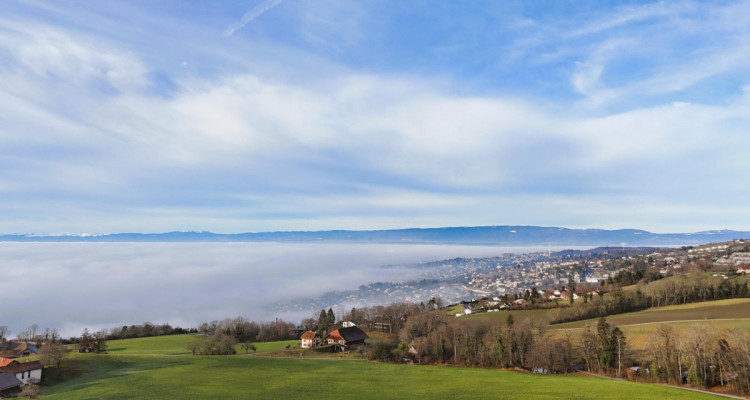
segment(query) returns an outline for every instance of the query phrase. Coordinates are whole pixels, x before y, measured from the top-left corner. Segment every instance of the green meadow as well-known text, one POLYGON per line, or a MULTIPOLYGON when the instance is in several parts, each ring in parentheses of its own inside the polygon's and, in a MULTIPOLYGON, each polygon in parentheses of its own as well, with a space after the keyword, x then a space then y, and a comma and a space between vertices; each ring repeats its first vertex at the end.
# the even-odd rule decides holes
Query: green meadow
MULTIPOLYGON (((688 399, 717 398, 711 395, 662 386, 569 375, 545 376, 511 371, 454 367, 382 364, 364 361, 360 354, 341 355, 320 353, 297 348, 297 341, 255 343, 256 352, 248 356, 240 345, 236 356, 192 356, 185 346, 186 342, 206 339, 200 335, 174 335, 158 337, 109 341, 109 355, 73 354, 65 363, 66 370, 60 383, 45 386, 42 393, 44 399, 142 399, 147 398, 214 399, 280 398, 289 399, 323 399, 355 396, 359 399, 423 398, 440 399, 513 399, 522 398, 545 399, 688 399)), ((750 330, 750 299, 732 299, 658 308, 608 317, 609 321, 622 327, 631 340, 634 349, 640 348, 646 337, 661 324, 669 324, 679 329, 698 323, 710 324, 720 328, 738 328, 750 330)), ((467 321, 488 319, 504 321, 509 313, 517 319, 530 317, 538 321, 543 320, 547 310, 522 310, 461 317, 467 321)), ((554 330, 577 330, 593 320, 550 326, 554 330)), ((378 336, 371 341, 385 340, 378 336)))
POLYGON ((184 399, 243 398, 325 399, 355 396, 359 399, 427 398, 434 399, 500 399, 523 398, 546 399, 664 399, 707 399, 713 396, 660 386, 577 376, 542 376, 516 372, 450 367, 380 364, 363 361, 274 359, 240 356, 213 356, 209 357, 175 356, 78 355, 69 362, 82 372, 78 377, 45 389, 43 399, 120 399, 175 398, 184 399))
MULTIPOLYGON (((266 398, 301 399, 332 399, 352 396, 361 399, 399 399, 403 398, 458 399, 626 399, 707 399, 715 396, 661 386, 570 375, 545 376, 511 371, 454 367, 384 364, 350 359, 321 359, 267 358, 241 355, 233 356, 190 356, 180 345, 195 338, 189 335, 111 341, 109 354, 74 354, 64 363, 67 371, 62 382, 43 388, 42 399, 243 399, 266 398)), ((269 351, 285 347, 287 342, 266 343, 269 351)))

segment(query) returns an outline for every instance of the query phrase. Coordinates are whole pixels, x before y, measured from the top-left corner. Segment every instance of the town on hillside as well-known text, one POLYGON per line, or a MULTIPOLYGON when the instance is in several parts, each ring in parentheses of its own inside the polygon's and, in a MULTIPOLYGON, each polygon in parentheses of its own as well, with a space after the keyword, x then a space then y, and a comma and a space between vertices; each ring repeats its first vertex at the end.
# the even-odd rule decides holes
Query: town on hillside
POLYGON ((448 305, 484 299, 478 310, 503 309, 512 306, 522 306, 525 302, 568 301, 599 294, 607 283, 620 283, 623 279, 631 281, 637 276, 652 280, 657 276, 662 277, 712 271, 718 274, 731 273, 746 274, 750 258, 750 241, 738 239, 732 241, 674 248, 652 247, 601 247, 585 250, 570 250, 501 255, 487 258, 460 258, 407 265, 401 267, 421 271, 422 279, 401 282, 376 282, 360 286, 357 290, 331 292, 316 298, 301 298, 278 304, 273 308, 275 312, 304 311, 310 312, 322 308, 346 309, 350 304, 384 304, 400 302, 419 302, 432 298, 439 298, 448 305), (635 275, 628 277, 628 271, 633 271, 635 275))

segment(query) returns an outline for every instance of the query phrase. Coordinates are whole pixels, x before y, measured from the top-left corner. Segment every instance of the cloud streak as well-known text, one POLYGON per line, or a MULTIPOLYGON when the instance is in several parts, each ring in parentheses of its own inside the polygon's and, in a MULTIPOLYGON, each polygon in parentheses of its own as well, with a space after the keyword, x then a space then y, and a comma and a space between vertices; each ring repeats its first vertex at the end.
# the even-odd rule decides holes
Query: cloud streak
POLYGON ((265 12, 276 6, 282 2, 282 0, 266 0, 255 7, 243 15, 241 19, 227 27, 225 31, 221 34, 225 37, 228 37, 232 35, 237 31, 253 20, 258 17, 265 12))

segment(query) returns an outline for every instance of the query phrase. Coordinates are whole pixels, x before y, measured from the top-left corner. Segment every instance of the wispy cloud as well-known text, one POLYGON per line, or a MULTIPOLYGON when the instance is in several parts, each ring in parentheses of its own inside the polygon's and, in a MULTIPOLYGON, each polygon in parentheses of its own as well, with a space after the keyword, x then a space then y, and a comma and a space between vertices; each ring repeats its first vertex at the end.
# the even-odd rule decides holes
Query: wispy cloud
MULTIPOLYGON (((379 46, 371 46, 372 34, 342 44, 336 21, 354 6, 330 1, 323 7, 312 1, 279 16, 299 37, 279 44, 276 36, 262 40, 224 40, 210 31, 219 23, 198 18, 204 8, 193 9, 197 22, 149 20, 149 10, 141 10, 144 18, 116 22, 121 29, 81 16, 88 28, 38 20, 37 14, 0 19, 0 110, 0 165, 0 212, 6 232, 215 230, 226 232, 287 229, 377 228, 502 223, 636 227, 658 231, 721 227, 747 229, 740 201, 750 193, 740 182, 748 173, 744 149, 750 120, 748 82, 743 66, 748 64, 747 6, 725 10, 702 4, 675 11, 647 9, 609 21, 599 12, 591 28, 579 32, 572 21, 586 19, 572 14, 549 27, 559 33, 527 48, 555 54, 539 66, 520 58, 523 67, 509 66, 484 88, 471 81, 486 68, 425 53, 408 36, 378 31, 379 46), (405 42, 397 61, 416 53, 424 63, 417 72, 394 66, 377 71, 351 54, 356 48, 367 62, 371 48, 378 56, 405 42), (677 197, 684 203, 679 215, 666 219, 664 211, 677 197), (306 30, 337 47, 333 53, 305 35, 306 30), (445 75, 431 70, 432 62, 444 68, 445 75), (153 88, 168 80, 167 93, 153 88), (560 207, 548 207, 549 198, 559 199, 560 207), (109 31, 133 33, 111 38, 109 31), (652 212, 642 207, 645 202, 656 205, 652 212), (736 208, 740 213, 711 213, 736 208)), ((355 18, 393 18, 373 12, 373 5, 363 1, 355 18)), ((277 2, 265 2, 246 15, 250 19, 277 2)), ((80 17, 74 11, 59 19, 80 17)))
POLYGON ((223 37, 229 37, 244 26, 265 12, 281 3, 283 0, 266 0, 255 7, 249 11, 238 21, 230 25, 223 33, 223 37))

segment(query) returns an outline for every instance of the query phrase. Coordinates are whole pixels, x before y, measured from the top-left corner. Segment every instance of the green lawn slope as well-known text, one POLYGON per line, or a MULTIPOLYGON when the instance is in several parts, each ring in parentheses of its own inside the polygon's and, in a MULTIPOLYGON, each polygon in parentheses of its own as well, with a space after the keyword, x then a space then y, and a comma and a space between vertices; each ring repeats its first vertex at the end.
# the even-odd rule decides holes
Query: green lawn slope
POLYGON ((451 367, 382 364, 363 361, 276 359, 247 356, 215 356, 207 357, 151 355, 74 355, 67 363, 81 373, 78 377, 44 389, 42 399, 255 399, 337 399, 346 398, 369 399, 526 399, 707 399, 716 397, 709 395, 660 386, 577 376, 543 376, 517 372, 451 367))

